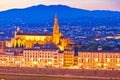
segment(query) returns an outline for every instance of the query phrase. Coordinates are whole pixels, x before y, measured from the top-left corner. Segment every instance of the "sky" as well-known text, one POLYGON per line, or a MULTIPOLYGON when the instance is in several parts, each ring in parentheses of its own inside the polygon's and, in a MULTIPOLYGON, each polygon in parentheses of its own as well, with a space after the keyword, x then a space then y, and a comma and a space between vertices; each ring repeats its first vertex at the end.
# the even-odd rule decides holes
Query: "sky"
POLYGON ((32 6, 41 4, 46 5, 56 5, 60 4, 70 6, 76 8, 91 10, 109 10, 116 11, 120 11, 120 0, 0 0, 0 11, 2 11, 15 8, 24 8, 32 6))

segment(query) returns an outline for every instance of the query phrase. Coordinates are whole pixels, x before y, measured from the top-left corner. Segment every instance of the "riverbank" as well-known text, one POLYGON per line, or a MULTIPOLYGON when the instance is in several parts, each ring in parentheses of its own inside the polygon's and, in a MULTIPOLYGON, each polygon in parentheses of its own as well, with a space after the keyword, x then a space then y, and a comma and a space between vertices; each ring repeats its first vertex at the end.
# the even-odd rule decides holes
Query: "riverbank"
POLYGON ((16 73, 18 74, 14 73, 0 73, 0 80, 2 79, 7 80, 17 80, 15 79, 20 80, 25 80, 23 79, 27 80, 25 79, 34 80, 44 80, 42 79, 49 80, 67 80, 65 79, 74 80, 120 80, 120 78, 116 78, 102 77, 97 77, 83 76, 78 76, 64 75, 48 75, 34 74, 22 74, 16 73))
MULTIPOLYGON (((0 75, 4 75, 15 76, 25 76, 36 77, 34 78, 39 77, 39 78, 41 77, 45 77, 60 78, 74 78, 73 80, 75 79, 76 80, 76 78, 80 80, 81 78, 84 79, 91 80, 89 79, 93 80, 97 80, 95 79, 99 80, 103 79, 101 80, 108 80, 106 79, 111 80, 120 80, 120 71, 118 70, 95 70, 79 69, 64 69, 48 68, 26 68, 20 67, 22 68, 18 67, 0 67, 0 75)), ((47 79, 49 80, 49 78, 47 79)))

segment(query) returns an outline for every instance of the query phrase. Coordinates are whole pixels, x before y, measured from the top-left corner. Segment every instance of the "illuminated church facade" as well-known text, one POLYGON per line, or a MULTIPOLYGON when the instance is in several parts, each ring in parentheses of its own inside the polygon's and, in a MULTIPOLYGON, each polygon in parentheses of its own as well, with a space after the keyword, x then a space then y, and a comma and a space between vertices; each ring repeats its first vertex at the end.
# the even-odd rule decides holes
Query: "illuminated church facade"
POLYGON ((45 45, 43 44, 50 43, 55 44, 61 49, 59 50, 64 50, 70 42, 70 38, 63 37, 63 35, 60 31, 60 29, 58 23, 58 18, 56 15, 54 19, 53 33, 51 34, 41 33, 43 34, 39 33, 29 33, 31 32, 28 33, 24 32, 18 28, 16 32, 15 30, 14 36, 15 37, 11 39, 11 47, 15 47, 14 48, 18 47, 18 48, 22 47, 26 48, 30 48, 36 44, 45 45))

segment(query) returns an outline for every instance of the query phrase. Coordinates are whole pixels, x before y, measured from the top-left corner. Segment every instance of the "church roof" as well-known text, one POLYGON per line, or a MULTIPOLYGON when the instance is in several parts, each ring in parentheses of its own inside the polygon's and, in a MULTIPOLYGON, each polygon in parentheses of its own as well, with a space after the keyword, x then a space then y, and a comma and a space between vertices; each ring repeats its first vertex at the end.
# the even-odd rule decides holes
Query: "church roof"
POLYGON ((52 36, 52 34, 48 33, 18 33, 15 35, 23 35, 36 36, 52 36))

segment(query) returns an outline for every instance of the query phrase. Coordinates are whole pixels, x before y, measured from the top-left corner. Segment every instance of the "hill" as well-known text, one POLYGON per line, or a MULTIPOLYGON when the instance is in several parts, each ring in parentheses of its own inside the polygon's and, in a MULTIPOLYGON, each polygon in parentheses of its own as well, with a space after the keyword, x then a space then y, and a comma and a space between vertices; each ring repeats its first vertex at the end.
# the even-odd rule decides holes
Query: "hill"
POLYGON ((63 23, 68 24, 78 24, 82 26, 98 26, 102 25, 111 26, 120 26, 120 12, 114 11, 100 10, 96 10, 92 11, 80 9, 74 8, 68 6, 62 5, 52 5, 48 6, 42 5, 37 5, 39 6, 34 6, 22 9, 13 9, 5 11, 1 11, 0 14, 0 24, 24 24, 22 23, 31 24, 39 24, 44 23, 42 24, 49 23, 53 23, 53 19, 56 12, 58 14, 59 20, 60 22, 58 23, 65 24, 63 23))

